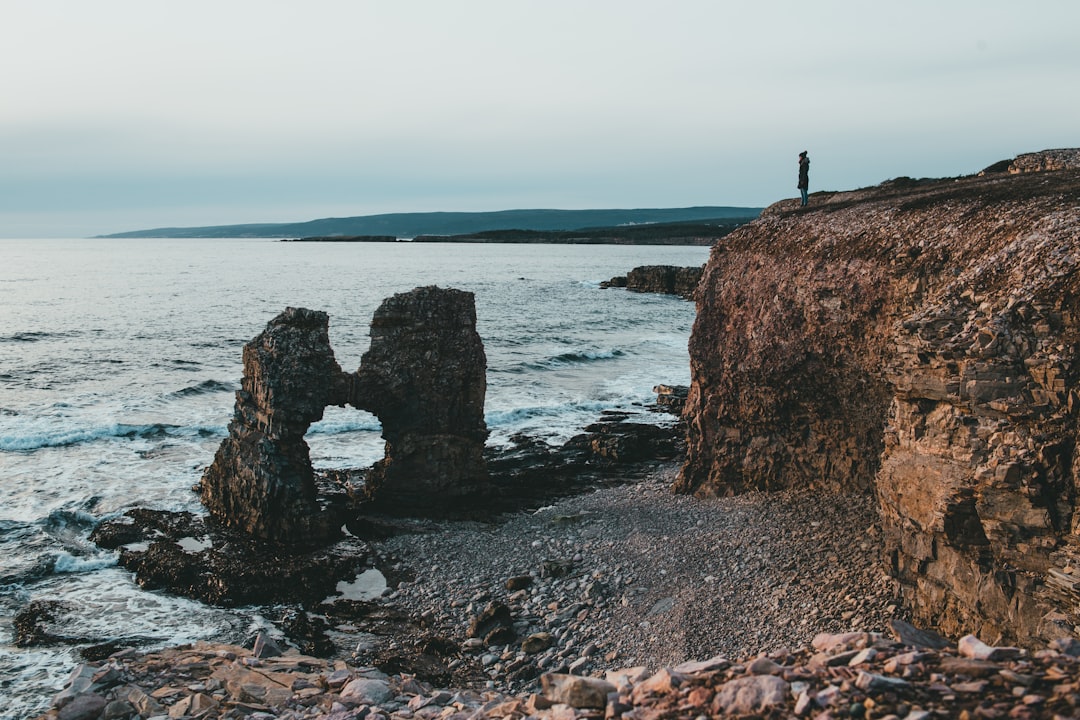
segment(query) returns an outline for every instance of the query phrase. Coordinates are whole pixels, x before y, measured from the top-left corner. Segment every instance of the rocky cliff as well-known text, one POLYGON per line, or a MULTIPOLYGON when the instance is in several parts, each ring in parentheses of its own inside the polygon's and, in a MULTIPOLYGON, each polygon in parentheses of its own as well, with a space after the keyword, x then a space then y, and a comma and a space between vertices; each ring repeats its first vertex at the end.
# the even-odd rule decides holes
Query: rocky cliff
POLYGON ((790 200, 776 204, 714 248, 698 290, 698 316, 690 343, 692 383, 684 415, 688 428, 688 457, 675 488, 706 495, 806 486, 877 494, 886 536, 886 558, 916 619, 955 637, 973 631, 989 641, 1030 642, 1075 633, 1080 621, 1080 566, 1074 571, 1080 513, 1075 513, 1080 304, 1080 152, 1048 151, 1019 157, 976 176, 943 180, 898 179, 855 192, 814 194, 807 209, 790 200))

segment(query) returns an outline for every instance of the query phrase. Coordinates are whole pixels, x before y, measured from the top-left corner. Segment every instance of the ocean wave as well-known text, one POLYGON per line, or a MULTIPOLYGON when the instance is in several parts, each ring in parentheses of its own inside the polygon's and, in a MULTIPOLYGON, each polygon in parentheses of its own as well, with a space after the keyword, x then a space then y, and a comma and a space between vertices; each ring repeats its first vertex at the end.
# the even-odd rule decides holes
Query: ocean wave
POLYGON ((610 403, 598 401, 583 401, 557 405, 517 407, 504 410, 494 410, 486 413, 486 424, 493 429, 502 428, 511 428, 532 421, 540 419, 563 419, 569 416, 578 417, 585 415, 594 415, 610 408, 610 403))
POLYGON ((210 379, 174 392, 169 395, 172 397, 185 397, 222 392, 234 392, 237 387, 233 384, 210 379))
POLYGON ((0 342, 21 343, 29 343, 42 341, 52 339, 61 339, 71 337, 72 333, 59 332, 25 331, 27 332, 18 332, 8 336, 0 336, 0 342))
POLYGON ((381 432, 382 426, 376 418, 359 417, 355 419, 344 418, 338 419, 327 419, 314 423, 310 426, 306 435, 335 435, 356 432, 381 432))
POLYGON ((536 370, 550 369, 616 359, 626 355, 625 351, 616 348, 607 350, 574 350, 547 357, 543 359, 522 363, 522 368, 536 370))
POLYGON ((52 567, 53 572, 57 574, 74 574, 91 572, 116 565, 119 557, 119 552, 113 552, 91 556, 77 556, 64 552, 56 555, 52 567))
POLYGON ((172 436, 182 437, 223 435, 226 431, 225 426, 186 426, 158 423, 139 425, 117 423, 91 427, 79 427, 19 428, 0 430, 0 451, 23 452, 55 447, 64 447, 112 439, 127 438, 150 438, 172 436))

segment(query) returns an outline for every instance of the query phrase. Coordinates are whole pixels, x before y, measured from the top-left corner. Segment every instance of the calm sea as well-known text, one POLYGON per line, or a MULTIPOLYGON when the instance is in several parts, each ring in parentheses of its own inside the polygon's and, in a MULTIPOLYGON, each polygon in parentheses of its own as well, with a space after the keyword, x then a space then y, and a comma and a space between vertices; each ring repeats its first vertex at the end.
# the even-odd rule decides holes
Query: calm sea
MULTIPOLYGON (((137 636, 154 646, 206 639, 238 641, 265 621, 252 610, 225 610, 138 589, 112 553, 100 551, 86 540, 95 523, 136 506, 201 511, 193 487, 225 434, 241 375, 241 347, 288 305, 328 311, 331 343, 342 369, 355 370, 367 346, 370 316, 384 297, 427 284, 475 292, 478 324, 488 358, 487 421, 495 444, 520 431, 555 442, 567 439, 607 410, 651 401, 653 384, 689 382, 687 341, 694 314, 693 304, 671 297, 599 289, 599 282, 645 264, 701 265, 708 248, 536 245, 287 243, 258 239, 215 240, 0 240, 0 697, 0 718, 24 718, 43 708, 78 660, 76 648, 62 646, 26 649, 13 647, 12 617, 34 599, 65 602, 55 633, 99 640, 137 636)), ((317 467, 362 467, 376 461, 383 452, 378 421, 361 411, 333 408, 307 435, 317 467)))

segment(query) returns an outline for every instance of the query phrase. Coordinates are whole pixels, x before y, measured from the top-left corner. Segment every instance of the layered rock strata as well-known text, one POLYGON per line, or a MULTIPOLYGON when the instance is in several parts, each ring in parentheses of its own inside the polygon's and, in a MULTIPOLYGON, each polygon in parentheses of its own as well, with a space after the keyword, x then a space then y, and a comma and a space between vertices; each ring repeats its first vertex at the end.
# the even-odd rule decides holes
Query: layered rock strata
MULTIPOLYGON (((692 383, 684 416, 688 427, 688 459, 675 486, 681 491, 711 494, 802 486, 875 493, 881 505, 887 560, 917 618, 955 636, 977 631, 985 640, 1032 642, 1077 632, 1080 571, 1073 573, 1078 515, 1075 511, 1080 303, 1080 170, 1064 169, 930 181, 903 178, 852 193, 816 194, 802 211, 791 200, 777 204, 714 248, 698 291, 698 316, 690 343, 692 383)), ((1077 154, 1055 151, 1016 159, 1026 169, 1060 167, 1060 158, 1077 154)))
POLYGON ((328 539, 341 522, 319 503, 309 451, 304 436, 311 424, 321 419, 327 404, 342 404, 348 383, 334 357, 328 338, 328 314, 300 308, 289 308, 268 323, 267 328, 243 348, 244 373, 228 435, 219 448, 200 485, 201 499, 213 516, 225 524, 261 538, 292 542, 320 542, 328 539))

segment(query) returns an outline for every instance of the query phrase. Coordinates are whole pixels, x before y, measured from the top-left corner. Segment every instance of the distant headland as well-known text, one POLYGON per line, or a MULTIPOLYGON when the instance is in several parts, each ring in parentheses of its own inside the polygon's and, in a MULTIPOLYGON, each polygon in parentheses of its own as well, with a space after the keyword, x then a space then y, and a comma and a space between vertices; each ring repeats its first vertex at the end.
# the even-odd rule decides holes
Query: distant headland
POLYGON ((731 229, 757 217, 763 208, 720 206, 698 206, 685 208, 561 210, 555 209, 526 209, 486 212, 439 212, 383 214, 342 218, 328 218, 296 223, 270 223, 138 230, 99 236, 105 238, 271 238, 334 241, 388 241, 396 239, 451 242, 533 242, 653 244, 664 242, 683 244, 710 244, 692 242, 691 238, 722 236, 731 229), (660 238, 680 238, 676 242, 660 238))

